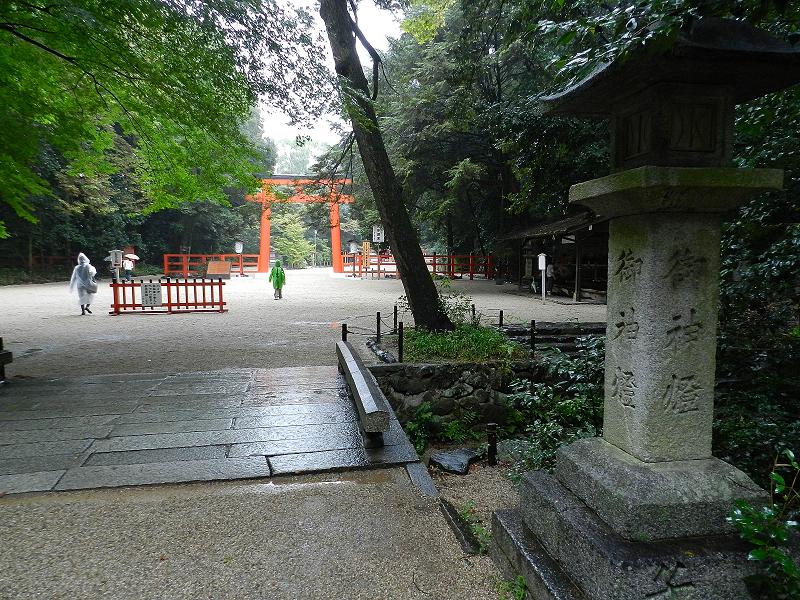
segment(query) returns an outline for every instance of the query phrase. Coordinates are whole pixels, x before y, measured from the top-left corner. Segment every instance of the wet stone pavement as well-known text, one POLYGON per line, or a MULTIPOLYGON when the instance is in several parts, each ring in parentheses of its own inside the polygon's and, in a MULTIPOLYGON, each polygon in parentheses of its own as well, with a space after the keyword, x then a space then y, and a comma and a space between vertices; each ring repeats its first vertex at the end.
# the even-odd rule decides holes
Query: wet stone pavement
POLYGON ((13 381, 0 386, 0 494, 201 481, 257 478, 322 471, 367 468, 410 463, 419 460, 396 419, 392 419, 383 448, 365 449, 357 422, 357 414, 336 367, 297 367, 274 369, 244 369, 174 374, 131 374, 13 381))

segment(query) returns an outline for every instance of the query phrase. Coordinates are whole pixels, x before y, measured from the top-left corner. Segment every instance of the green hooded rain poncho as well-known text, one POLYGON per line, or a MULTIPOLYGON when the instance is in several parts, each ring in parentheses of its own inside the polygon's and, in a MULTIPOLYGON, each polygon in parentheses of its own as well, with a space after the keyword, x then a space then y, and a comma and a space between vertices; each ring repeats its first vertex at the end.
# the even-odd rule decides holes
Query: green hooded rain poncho
POLYGON ((276 261, 273 268, 270 272, 268 278, 272 283, 274 289, 282 289, 285 283, 285 273, 281 265, 281 261, 276 261))

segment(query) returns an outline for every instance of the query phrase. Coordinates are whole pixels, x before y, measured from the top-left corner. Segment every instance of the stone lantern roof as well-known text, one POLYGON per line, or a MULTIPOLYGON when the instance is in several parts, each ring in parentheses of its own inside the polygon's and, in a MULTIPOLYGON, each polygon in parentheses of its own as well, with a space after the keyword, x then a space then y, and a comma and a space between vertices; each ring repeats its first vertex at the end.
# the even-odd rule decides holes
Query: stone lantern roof
POLYGON ((796 47, 744 22, 715 18, 704 18, 693 21, 687 29, 680 31, 673 45, 659 53, 645 48, 626 60, 603 65, 581 81, 559 94, 543 98, 543 111, 552 114, 598 116, 608 116, 615 113, 615 104, 626 97, 658 83, 711 85, 728 87, 729 96, 736 105, 800 82, 800 44, 796 47))

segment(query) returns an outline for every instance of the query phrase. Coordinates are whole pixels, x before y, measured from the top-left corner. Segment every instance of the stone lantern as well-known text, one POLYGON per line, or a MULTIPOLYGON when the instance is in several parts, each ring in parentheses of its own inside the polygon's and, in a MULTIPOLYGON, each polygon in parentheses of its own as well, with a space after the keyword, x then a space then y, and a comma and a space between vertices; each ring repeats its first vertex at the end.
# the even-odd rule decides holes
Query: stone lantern
POLYGON ((668 50, 658 53, 643 51, 626 61, 605 66, 560 95, 545 99, 550 114, 607 117, 611 122, 612 175, 572 186, 569 200, 609 219, 609 272, 603 437, 579 441, 559 449, 555 473, 535 472, 525 475, 520 509, 495 513, 493 555, 501 567, 523 573, 536 598, 748 598, 744 579, 756 566, 746 560, 749 549, 725 520, 737 498, 763 504, 767 495, 743 473, 711 455, 721 226, 722 215, 758 193, 782 188, 782 170, 731 168, 735 105, 800 82, 800 51, 766 33, 739 22, 708 18, 694 21, 668 50))

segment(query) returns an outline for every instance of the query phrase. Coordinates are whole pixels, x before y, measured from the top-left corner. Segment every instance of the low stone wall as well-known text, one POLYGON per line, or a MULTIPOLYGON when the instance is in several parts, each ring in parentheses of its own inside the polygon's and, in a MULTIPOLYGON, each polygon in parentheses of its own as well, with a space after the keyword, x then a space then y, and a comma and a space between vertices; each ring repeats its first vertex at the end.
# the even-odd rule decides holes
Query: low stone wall
POLYGON ((475 412, 480 423, 495 422, 502 424, 505 418, 504 400, 513 379, 539 377, 541 369, 534 361, 518 361, 509 364, 499 363, 462 363, 428 364, 396 363, 370 366, 369 370, 373 373, 381 389, 401 420, 409 419, 423 402, 430 402, 433 413, 443 418, 444 422, 461 417, 465 411, 475 412))

